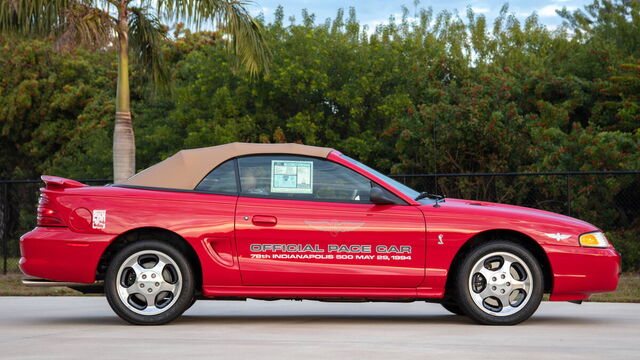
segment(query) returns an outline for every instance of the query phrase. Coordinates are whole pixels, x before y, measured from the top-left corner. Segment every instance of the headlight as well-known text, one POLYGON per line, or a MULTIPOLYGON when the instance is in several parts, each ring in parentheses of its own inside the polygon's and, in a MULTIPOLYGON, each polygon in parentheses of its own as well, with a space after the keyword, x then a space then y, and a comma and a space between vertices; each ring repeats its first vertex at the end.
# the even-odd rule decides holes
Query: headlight
POLYGON ((594 232, 582 234, 579 238, 580 245, 584 247, 592 247, 605 248, 609 246, 608 241, 603 233, 598 231, 599 232, 594 232))

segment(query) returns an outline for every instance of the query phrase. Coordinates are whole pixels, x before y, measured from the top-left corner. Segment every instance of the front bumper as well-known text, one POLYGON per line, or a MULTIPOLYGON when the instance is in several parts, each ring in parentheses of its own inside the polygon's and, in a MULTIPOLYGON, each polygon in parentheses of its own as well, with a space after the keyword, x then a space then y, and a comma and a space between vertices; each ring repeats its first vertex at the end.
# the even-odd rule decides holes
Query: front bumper
POLYGON ((617 287, 621 270, 619 253, 612 247, 603 249, 595 248, 560 246, 545 246, 544 248, 549 258, 553 274, 553 286, 550 298, 551 301, 571 301, 587 299, 592 293, 609 292, 614 291, 617 287))
POLYGON ((23 235, 20 239, 21 258, 19 264, 20 268, 25 275, 49 280, 89 284, 94 283, 97 266, 101 256, 111 241, 114 235, 102 234, 86 234, 74 232, 68 228, 58 227, 37 227, 31 231, 23 235))

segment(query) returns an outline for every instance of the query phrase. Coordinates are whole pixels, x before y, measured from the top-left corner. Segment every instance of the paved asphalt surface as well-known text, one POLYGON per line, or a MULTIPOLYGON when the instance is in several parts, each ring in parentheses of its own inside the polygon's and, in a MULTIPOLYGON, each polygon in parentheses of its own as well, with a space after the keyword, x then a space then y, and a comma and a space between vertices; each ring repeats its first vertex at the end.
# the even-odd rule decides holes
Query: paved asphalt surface
POLYGON ((448 359, 452 358, 503 359, 544 359, 548 358, 597 359, 640 359, 640 304, 588 303, 579 306, 567 303, 544 303, 530 320, 517 326, 497 327, 475 325, 465 318, 451 315, 437 304, 416 303, 337 303, 278 301, 199 301, 177 321, 165 326, 147 327, 127 325, 113 314, 104 297, 0 297, 0 359, 41 358, 78 359, 152 359, 156 360, 205 358, 210 359, 307 359, 316 358, 339 359, 448 359))

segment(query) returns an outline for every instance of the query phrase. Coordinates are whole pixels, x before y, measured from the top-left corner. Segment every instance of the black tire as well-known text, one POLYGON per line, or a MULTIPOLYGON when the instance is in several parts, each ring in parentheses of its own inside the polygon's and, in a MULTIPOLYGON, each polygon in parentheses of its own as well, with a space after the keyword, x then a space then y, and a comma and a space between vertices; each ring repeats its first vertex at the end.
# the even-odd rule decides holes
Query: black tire
POLYGON ((462 311, 477 323, 489 325, 515 325, 529 318, 537 309, 542 299, 544 286, 542 270, 535 257, 524 247, 516 243, 505 241, 494 241, 478 246, 465 256, 457 275, 456 284, 457 303, 462 311), (515 260, 512 265, 508 266, 510 260, 515 260), (488 275, 488 280, 480 271, 488 275), (515 299, 511 300, 513 294, 515 299))
POLYGON ((456 303, 450 300, 449 301, 445 301, 441 303, 442 307, 451 313, 455 315, 463 316, 465 315, 460 306, 456 303))
POLYGON ((153 240, 145 240, 129 244, 116 254, 108 266, 105 279, 105 291, 108 302, 116 314, 129 323, 137 325, 158 325, 165 324, 174 320, 190 307, 194 301, 195 282, 193 272, 184 254, 174 247, 164 242, 153 240), (160 272, 153 273, 153 269, 145 268, 146 263, 141 267, 144 272, 146 280, 142 280, 142 275, 138 275, 133 269, 137 265, 121 268, 125 262, 129 263, 133 261, 139 265, 143 256, 153 265, 153 256, 156 256, 156 265, 160 272), (129 301, 124 301, 119 291, 134 286, 138 288, 148 290, 150 294, 142 294, 129 295, 129 301), (156 288, 158 294, 153 294, 152 288, 158 284, 175 287, 174 292, 164 291, 160 287, 156 288), (140 309, 142 299, 156 295, 152 308, 148 306, 148 300, 143 304, 147 307, 140 309), (159 259, 170 259, 172 263, 165 261, 171 268, 161 266, 159 259), (138 313, 147 309, 152 312, 148 314, 138 313), (151 274, 147 278, 147 273, 152 274, 156 280, 151 280, 151 274), (163 302, 164 308, 158 303, 158 299, 163 302), (161 282, 153 282, 162 277, 161 282), (153 313, 154 308, 160 313, 153 313))
POLYGON ((189 305, 185 311, 189 309, 196 303, 197 299, 194 297, 191 301, 189 305))

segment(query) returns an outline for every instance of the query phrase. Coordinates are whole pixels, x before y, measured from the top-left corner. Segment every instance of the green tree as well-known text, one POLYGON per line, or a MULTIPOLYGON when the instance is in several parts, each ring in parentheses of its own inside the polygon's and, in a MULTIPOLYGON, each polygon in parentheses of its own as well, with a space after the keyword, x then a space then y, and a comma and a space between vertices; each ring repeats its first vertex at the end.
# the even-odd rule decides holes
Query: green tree
POLYGON ((640 51, 640 36, 640 0, 596 0, 582 9, 570 11, 565 8, 557 12, 573 30, 576 40, 591 45, 590 48, 611 52, 615 55, 621 56, 638 55, 640 51))
POLYGON ((129 55, 143 65, 157 83, 162 83, 165 79, 160 44, 166 34, 157 17, 151 14, 150 9, 155 9, 159 17, 174 20, 185 20, 196 27, 205 22, 219 24, 230 37, 229 46, 239 57, 239 61, 250 73, 255 73, 268 62, 268 52, 260 31, 260 24, 250 16, 242 2, 227 0, 163 0, 135 2, 128 0, 0 0, 0 32, 27 35, 44 35, 54 37, 56 48, 65 49, 81 46, 98 49, 115 44, 118 56, 115 127, 113 137, 113 158, 114 182, 120 182, 135 173, 135 142, 131 117, 129 75, 129 55))
MULTIPOLYGON (((111 60, 112 53, 78 51, 70 54, 62 54, 53 50, 51 43, 38 40, 18 40, 0 36, 1 49, 0 56, 0 161, 3 165, 0 169, 0 178, 33 178, 37 175, 49 170, 61 159, 66 157, 71 164, 82 154, 64 150, 76 137, 93 141, 92 130, 114 124, 112 118, 105 117, 106 113, 113 113, 114 108, 109 98, 115 86, 113 79, 117 69, 111 60)), ((71 172, 79 177, 96 176, 106 177, 110 174, 77 171, 67 166, 63 173, 71 172)), ((109 151, 102 148, 97 148, 91 152, 110 155, 109 151)), ((106 135, 112 135, 105 130, 106 135)))

